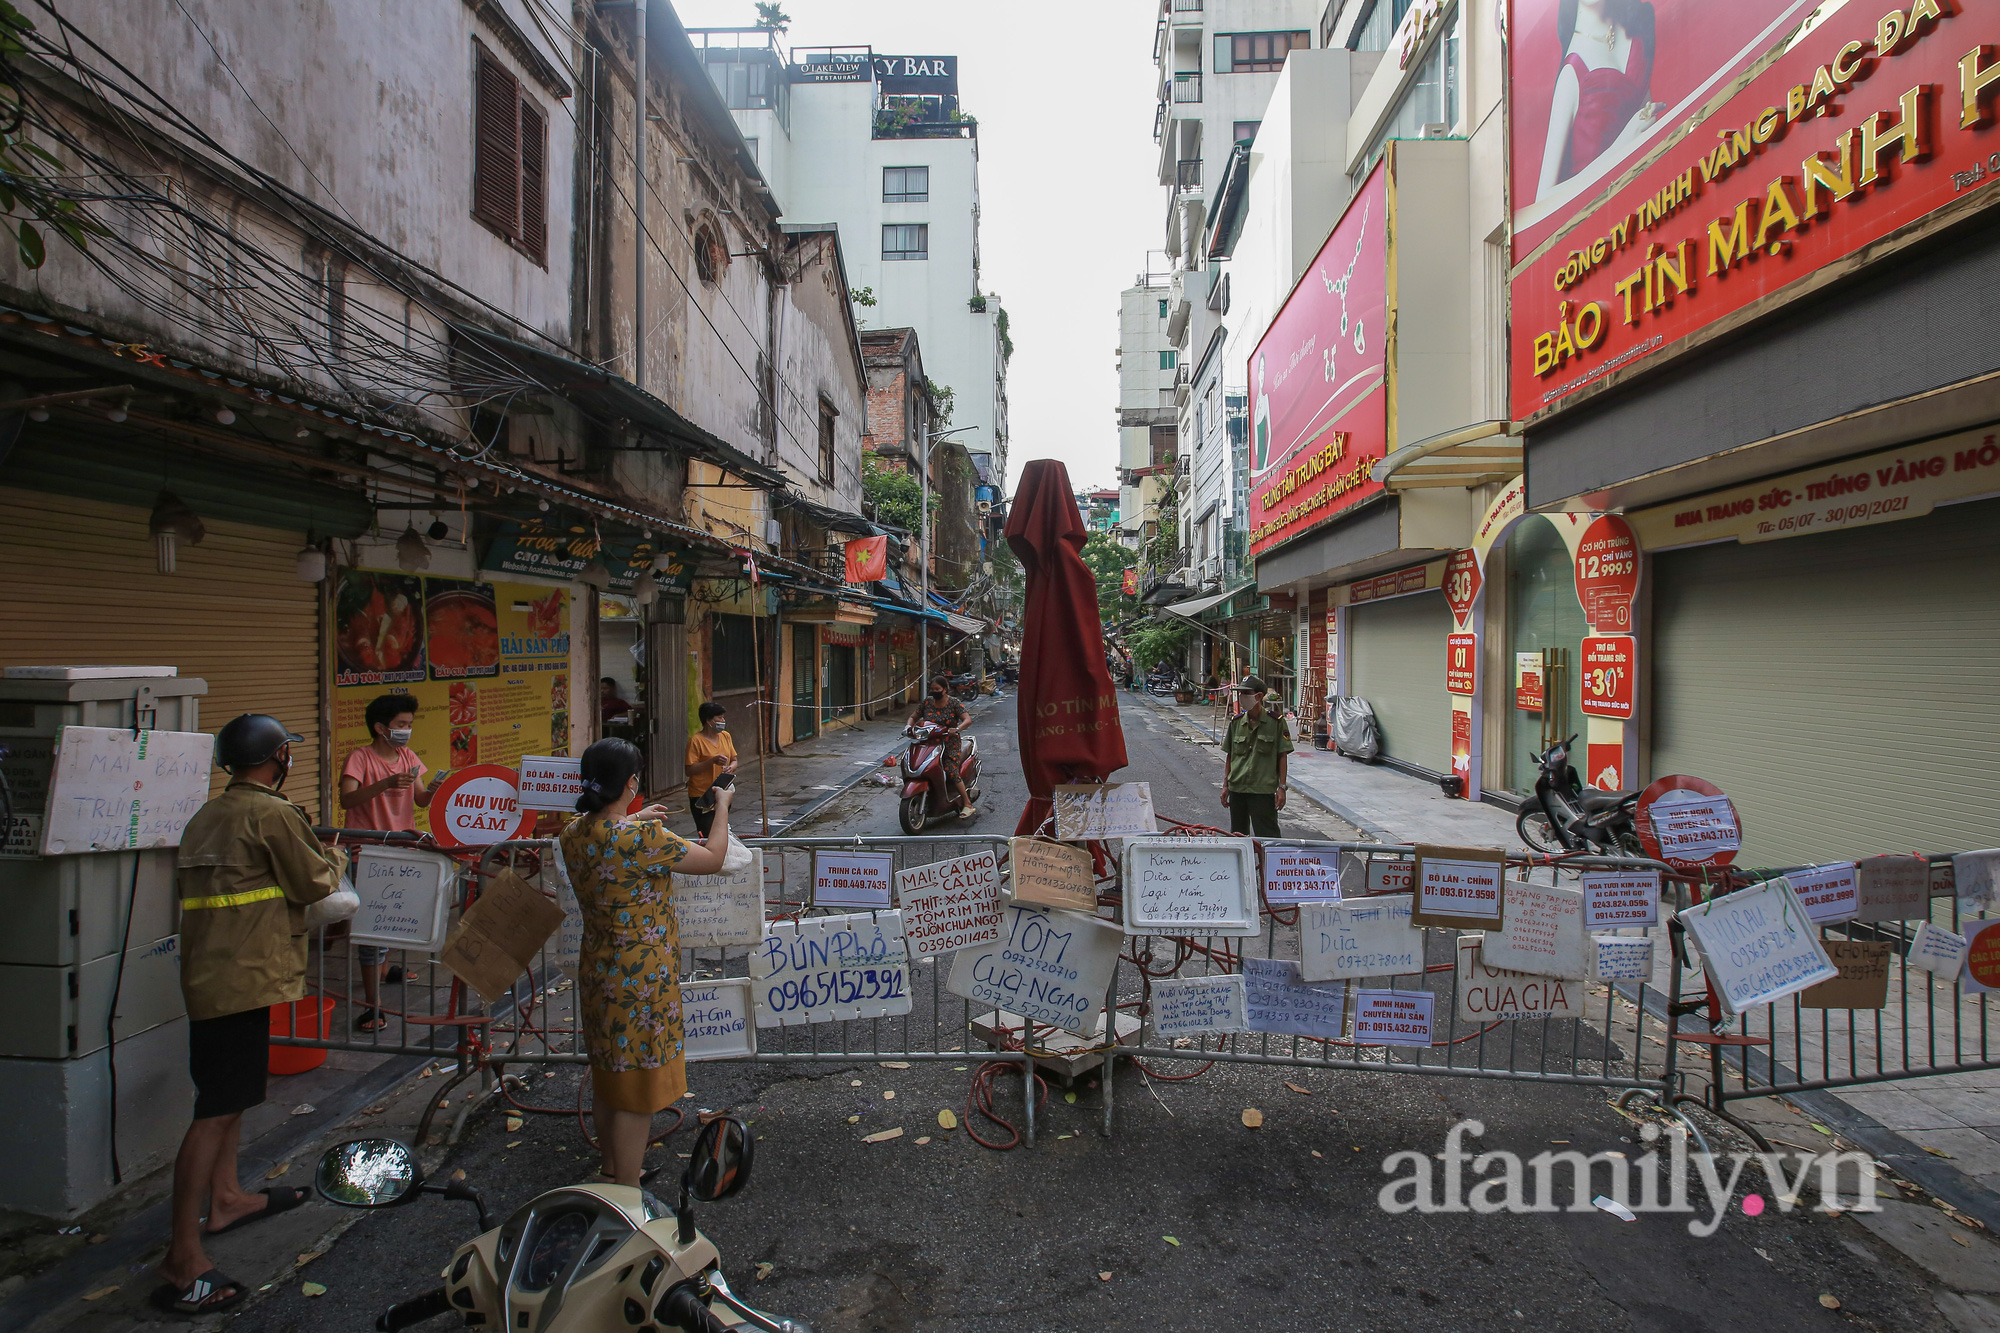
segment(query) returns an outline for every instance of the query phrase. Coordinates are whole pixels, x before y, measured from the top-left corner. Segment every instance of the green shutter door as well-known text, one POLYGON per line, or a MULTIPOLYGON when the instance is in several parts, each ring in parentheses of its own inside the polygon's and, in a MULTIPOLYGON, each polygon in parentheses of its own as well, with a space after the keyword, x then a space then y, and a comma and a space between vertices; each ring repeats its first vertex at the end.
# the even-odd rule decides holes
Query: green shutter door
POLYGON ((1652 776, 1685 773, 1713 780, 1733 799, 1745 821, 1746 843, 1739 865, 1786 866, 1889 852, 1953 852, 1993 845, 2000 836, 2000 729, 1993 723, 2000 673, 2000 500, 1949 506, 1923 518, 1849 531, 1749 545, 1721 544, 1662 554, 1655 559, 1652 776))
POLYGON ((1432 591, 1356 606, 1350 612, 1350 690, 1373 706, 1381 731, 1386 756, 1440 775, 1450 772, 1450 700, 1445 688, 1446 641, 1454 623, 1442 592, 1432 591))

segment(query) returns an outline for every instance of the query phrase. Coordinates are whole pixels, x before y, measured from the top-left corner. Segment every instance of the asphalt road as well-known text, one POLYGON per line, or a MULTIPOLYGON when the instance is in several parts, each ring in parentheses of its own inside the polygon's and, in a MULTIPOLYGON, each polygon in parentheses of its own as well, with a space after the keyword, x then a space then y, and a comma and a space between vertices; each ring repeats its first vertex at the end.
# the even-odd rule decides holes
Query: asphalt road
MULTIPOLYGON (((1643 1215, 1631 1223, 1595 1208, 1551 1214, 1386 1213, 1378 1202, 1392 1153, 1442 1153, 1448 1128, 1468 1116, 1486 1125, 1472 1150, 1642 1152, 1635 1127, 1586 1086, 1219 1065, 1199 1077, 1175 1082, 1120 1068, 1114 1137, 1102 1137, 1103 1092, 1088 1075, 1068 1090, 1053 1082, 1036 1149, 993 1152, 937 1125, 941 1109, 965 1116, 973 1059, 894 1070, 868 1059, 835 1066, 699 1065, 691 1072, 696 1106, 734 1108, 760 1135, 755 1180, 744 1194, 700 1213, 734 1283, 760 1305, 839 1333, 963 1330, 1432 1329, 1698 1330, 1938 1327, 1925 1277, 1848 1220, 1771 1208, 1755 1219, 1733 1210, 1711 1238, 1690 1236, 1686 1216, 1643 1215), (898 1126, 903 1137, 871 1146, 863 1136, 898 1126), (1245 1128, 1245 1108, 1263 1112, 1262 1128, 1245 1128)), ((296 1279, 247 1309, 235 1327, 281 1333, 364 1328, 387 1301, 430 1287, 453 1248, 476 1230, 466 1206, 428 1198, 411 1207, 367 1215, 305 1273, 327 1293, 308 1299, 296 1279)), ((484 1189, 498 1216, 595 1167, 573 1114, 534 1115, 515 1133, 496 1111, 476 1116, 451 1163, 484 1189)), ((1217 812, 1215 750, 1183 741, 1157 712, 1129 701, 1125 713, 1131 778, 1149 780, 1162 813, 1204 822, 1217 812)), ((980 831, 1009 829, 1024 793, 1011 745, 1011 706, 1000 704, 975 724, 989 768, 980 831)), ((832 802, 806 832, 895 832, 894 789, 863 787, 832 802)), ((576 1071, 534 1078, 536 1101, 558 1110, 575 1106, 576 1071)), ((1300 811, 1297 831, 1352 837, 1328 815, 1300 811)), ((1019 1081, 1007 1079, 999 1111, 1019 1121, 1019 1081)), ((685 1131, 655 1153, 685 1150, 685 1131)))

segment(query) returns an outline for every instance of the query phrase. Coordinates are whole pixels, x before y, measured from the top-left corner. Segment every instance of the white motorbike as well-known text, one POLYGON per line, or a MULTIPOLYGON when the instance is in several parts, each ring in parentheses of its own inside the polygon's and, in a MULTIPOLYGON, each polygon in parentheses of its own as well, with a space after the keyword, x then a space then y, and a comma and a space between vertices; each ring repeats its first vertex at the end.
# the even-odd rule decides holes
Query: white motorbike
POLYGON ((321 1196, 338 1205, 365 1208, 404 1206, 426 1192, 474 1203, 483 1233, 460 1248, 442 1272, 443 1286, 393 1305, 376 1320, 376 1329, 389 1333, 447 1313, 458 1313, 464 1326, 500 1333, 599 1333, 603 1330, 677 1329, 687 1333, 812 1333, 804 1323, 759 1312, 735 1296, 722 1275, 718 1250, 694 1225, 693 1201, 715 1202, 741 1191, 749 1179, 754 1140, 741 1119, 720 1116, 701 1128, 681 1179, 678 1205, 671 1209, 645 1188, 587 1183, 546 1191, 494 1228, 476 1188, 463 1181, 427 1184, 412 1149, 391 1138, 356 1140, 335 1146, 322 1157, 315 1182, 321 1196))

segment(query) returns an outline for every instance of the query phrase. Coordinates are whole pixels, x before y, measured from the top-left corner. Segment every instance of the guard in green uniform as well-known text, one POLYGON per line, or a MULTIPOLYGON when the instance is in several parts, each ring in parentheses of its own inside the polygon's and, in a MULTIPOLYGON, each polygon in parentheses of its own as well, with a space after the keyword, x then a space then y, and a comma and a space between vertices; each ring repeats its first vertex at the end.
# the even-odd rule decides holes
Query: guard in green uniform
POLYGON ((1265 708, 1267 688, 1263 679, 1251 674, 1234 688, 1241 711, 1228 725, 1223 744, 1226 769, 1221 801, 1230 811, 1232 833, 1267 838, 1281 837, 1276 813, 1285 807, 1288 757, 1294 746, 1283 720, 1265 708))

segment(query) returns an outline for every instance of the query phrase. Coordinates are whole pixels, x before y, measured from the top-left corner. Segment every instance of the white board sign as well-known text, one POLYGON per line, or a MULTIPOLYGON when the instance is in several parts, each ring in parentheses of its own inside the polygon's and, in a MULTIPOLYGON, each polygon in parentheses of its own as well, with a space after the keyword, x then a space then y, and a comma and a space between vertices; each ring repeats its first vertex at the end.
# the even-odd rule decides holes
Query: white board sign
POLYGON ((889 908, 894 858, 894 853, 852 852, 817 850, 813 853, 814 883, 812 905, 816 907, 846 907, 874 910, 889 908))
MULTIPOLYGON (((1580 980, 1540 975, 1492 965, 1482 954, 1482 936, 1466 933, 1457 938, 1457 1012, 1460 1022, 1482 1025, 1497 1021, 1584 1017, 1584 989, 1580 980)), ((1513 916, 1512 889, 1509 885, 1509 918, 1513 916)), ((1483 940, 1493 941, 1490 932, 1483 940)))
POLYGON ((579 975, 581 941, 583 925, 581 909, 559 848, 555 848, 544 854, 541 880, 543 889, 551 893, 564 914, 563 922, 545 947, 549 952, 549 961, 573 978, 579 975))
POLYGON ((1153 982, 1150 993, 1150 1017, 1156 1037, 1168 1039, 1185 1036, 1238 1033, 1247 1030, 1245 978, 1237 974, 1202 977, 1169 978, 1153 982))
POLYGON ((683 948, 760 944, 764 931, 764 850, 751 848, 751 864, 732 874, 687 875, 675 873, 672 878, 672 905, 678 924, 678 943, 683 948))
POLYGON ((1125 930, 1133 934, 1211 935, 1253 935, 1259 932, 1254 843, 1251 838, 1132 838, 1126 842, 1123 859, 1125 930))
POLYGON ((754 1056, 756 1050, 753 981, 749 978, 732 978, 680 984, 685 1043, 684 1058, 688 1063, 754 1056))
POLYGON ((1411 923, 1412 908, 1407 896, 1302 905, 1299 926, 1304 980, 1313 982, 1416 974, 1423 970, 1424 932, 1411 923))
POLYGON ((1592 978, 1604 980, 1628 980, 1650 982, 1653 972, 1654 943, 1653 938, 1641 936, 1592 936, 1592 978))
POLYGON ((1335 1041, 1343 1039, 1346 1016, 1346 987, 1342 985, 1314 986, 1303 981, 1299 963, 1285 960, 1247 958, 1243 959, 1247 1030, 1335 1041))
POLYGON ((1584 928, 1588 930, 1657 925, 1662 879, 1658 871, 1637 872, 1585 872, 1579 885, 1585 900, 1584 928))
POLYGON ((903 913, 906 937, 913 956, 929 957, 999 940, 1001 928, 1000 877, 997 854, 989 851, 897 872, 897 901, 903 913))
POLYGON ((1741 821, 1730 799, 1723 795, 1709 796, 1693 789, 1679 788, 1664 792, 1645 809, 1660 843, 1662 858, 1677 863, 1703 863, 1722 853, 1733 853, 1741 849, 1741 821))
POLYGON ((1858 889, 1855 862, 1840 862, 1789 872, 1785 878, 1813 923, 1824 925, 1853 919, 1858 906, 1858 889))
POLYGON ((1003 905, 1002 939, 956 952, 946 986, 950 993, 1088 1038, 1097 1035, 1104 999, 1125 935, 1117 926, 1080 914, 1013 903, 1003 905))
POLYGON ((1817 937, 1817 930, 1788 883, 1780 878, 1716 898, 1678 912, 1701 956, 1729 1017, 1783 998, 1838 974, 1817 937))
POLYGON ((184 828, 208 798, 215 738, 204 733, 66 726, 58 734, 40 850, 43 855, 178 847, 184 828))
POLYGON ((1340 900, 1341 853, 1334 849, 1295 847, 1266 842, 1263 853, 1262 883, 1265 902, 1273 905, 1340 900))
POLYGON ((1062 784, 1052 788, 1057 841, 1076 841, 1154 835, 1157 831, 1149 783, 1062 784))
POLYGON ((1354 1044, 1366 1046, 1429 1046, 1432 1041, 1434 995, 1428 991, 1408 991, 1356 989, 1354 1044))
POLYGON ((518 760, 518 807, 525 810, 575 812, 577 799, 582 795, 579 759, 568 757, 524 756, 518 760))
POLYGON ((1877 855, 1856 862, 1857 908, 1854 919, 1863 922, 1928 919, 1929 911, 1931 869, 1927 857, 1907 855, 1877 855))
POLYGON ((1906 966, 1927 971, 1947 982, 1954 981, 1959 977, 1968 948, 1968 938, 1925 920, 1919 926, 1910 944, 1906 958, 1906 966))
POLYGON ((750 959, 755 988, 756 1027, 774 1027, 909 1014, 912 1007, 907 954, 899 911, 839 915, 769 923, 750 959))
POLYGON ((1506 920, 1498 929, 1485 932, 1484 957, 1489 966, 1537 976, 1581 980, 1588 972, 1583 914, 1584 896, 1580 891, 1510 880, 1506 887, 1506 920))
POLYGON ((386 847, 362 847, 355 852, 352 879, 361 905, 352 919, 350 938, 357 943, 434 952, 443 948, 449 924, 449 891, 456 881, 456 864, 443 854, 417 849, 386 847))
POLYGON ((1984 849, 1957 854, 1952 859, 1953 888, 1962 913, 1969 913, 2000 908, 2000 849, 1984 849))
POLYGON ((1463 859, 1442 855, 1423 854, 1416 860, 1414 901, 1415 915, 1421 924, 1446 925, 1498 925, 1502 922, 1504 874, 1501 860, 1463 859))

